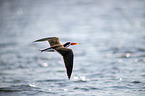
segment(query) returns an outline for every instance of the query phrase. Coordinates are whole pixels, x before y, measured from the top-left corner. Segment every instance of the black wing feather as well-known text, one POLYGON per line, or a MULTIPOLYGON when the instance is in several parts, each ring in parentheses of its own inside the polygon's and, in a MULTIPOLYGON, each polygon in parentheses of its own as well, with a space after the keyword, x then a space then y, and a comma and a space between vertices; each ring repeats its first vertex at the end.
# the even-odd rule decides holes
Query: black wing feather
POLYGON ((73 59, 74 57, 72 49, 67 48, 63 47, 60 47, 54 50, 58 51, 63 57, 64 61, 67 72, 67 75, 70 80, 70 78, 72 73, 73 67, 73 59))

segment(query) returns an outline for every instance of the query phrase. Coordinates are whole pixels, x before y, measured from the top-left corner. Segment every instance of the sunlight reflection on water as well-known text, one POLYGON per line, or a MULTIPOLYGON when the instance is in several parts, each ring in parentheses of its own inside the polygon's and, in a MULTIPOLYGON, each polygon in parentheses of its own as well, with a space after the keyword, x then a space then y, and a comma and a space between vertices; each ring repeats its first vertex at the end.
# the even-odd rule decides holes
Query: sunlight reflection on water
POLYGON ((96 94, 99 96, 141 96, 145 94, 144 88, 145 78, 144 68, 145 58, 145 26, 145 15, 145 4, 144 0, 123 0, 119 1, 111 0, 107 1, 99 0, 63 0, 59 1, 47 0, 37 0, 26 2, 27 1, 7 0, 1 0, 0 3, 0 39, 0 76, 0 95, 5 96, 33 96, 31 95, 38 96, 54 95, 65 96, 96 96, 96 94), (55 36, 60 37, 60 42, 63 44, 68 41, 77 42, 81 44, 79 45, 70 47, 73 51, 75 56, 74 63, 74 69, 71 79, 69 81, 65 72, 65 68, 62 57, 57 53, 41 53, 37 50, 49 47, 48 42, 40 43, 33 43, 34 40, 49 36, 55 36))

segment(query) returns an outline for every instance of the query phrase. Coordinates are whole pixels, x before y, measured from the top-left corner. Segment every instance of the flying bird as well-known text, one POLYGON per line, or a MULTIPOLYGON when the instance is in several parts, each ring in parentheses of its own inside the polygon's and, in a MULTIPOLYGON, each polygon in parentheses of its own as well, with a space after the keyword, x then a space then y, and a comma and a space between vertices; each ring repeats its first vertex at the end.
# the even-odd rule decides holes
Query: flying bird
POLYGON ((67 73, 68 78, 70 79, 72 73, 73 67, 73 59, 74 57, 72 49, 68 48, 70 45, 77 45, 80 43, 76 43, 66 42, 66 43, 62 45, 61 43, 60 45, 59 38, 57 37, 49 37, 47 38, 43 38, 35 41, 33 42, 37 42, 48 41, 50 45, 50 47, 48 48, 42 49, 39 51, 44 52, 53 52, 57 51, 59 53, 63 56, 63 61, 64 59, 65 66, 67 73))

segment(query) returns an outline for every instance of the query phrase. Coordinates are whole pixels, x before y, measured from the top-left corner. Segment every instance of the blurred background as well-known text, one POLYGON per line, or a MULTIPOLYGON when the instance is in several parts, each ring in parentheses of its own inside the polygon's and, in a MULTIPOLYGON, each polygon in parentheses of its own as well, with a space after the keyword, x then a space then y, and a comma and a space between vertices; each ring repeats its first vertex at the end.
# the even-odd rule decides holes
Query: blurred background
POLYGON ((0 96, 71 96, 143 96, 145 93, 145 0, 120 0, 122 1, 114 0, 0 0, 0 71, 0 96), (68 41, 81 43, 80 45, 69 47, 73 49, 75 57, 74 62, 74 68, 71 80, 68 81, 62 57, 57 52, 53 53, 41 53, 37 50, 49 47, 48 42, 40 43, 32 43, 36 40, 45 37, 50 37, 52 36, 59 37, 62 44, 68 41))

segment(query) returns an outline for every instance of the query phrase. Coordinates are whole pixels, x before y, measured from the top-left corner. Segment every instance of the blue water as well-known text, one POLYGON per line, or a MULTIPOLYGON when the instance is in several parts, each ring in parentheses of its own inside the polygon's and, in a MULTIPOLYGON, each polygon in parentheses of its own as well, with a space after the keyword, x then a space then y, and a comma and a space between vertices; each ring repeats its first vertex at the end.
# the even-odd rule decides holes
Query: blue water
POLYGON ((145 96, 145 26, 145 0, 120 0, 122 1, 114 0, 28 0, 1 0, 0 3, 0 70, 0 96, 145 96), (68 80, 65 70, 65 68, 62 57, 57 53, 41 53, 37 50, 49 47, 48 42, 40 43, 33 43, 33 41, 44 37, 50 37, 55 36, 59 37, 62 44, 68 41, 77 42, 81 44, 79 45, 70 47, 73 51, 75 56, 74 63, 74 68, 71 80, 68 80))

